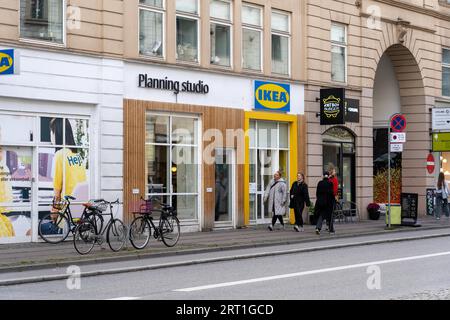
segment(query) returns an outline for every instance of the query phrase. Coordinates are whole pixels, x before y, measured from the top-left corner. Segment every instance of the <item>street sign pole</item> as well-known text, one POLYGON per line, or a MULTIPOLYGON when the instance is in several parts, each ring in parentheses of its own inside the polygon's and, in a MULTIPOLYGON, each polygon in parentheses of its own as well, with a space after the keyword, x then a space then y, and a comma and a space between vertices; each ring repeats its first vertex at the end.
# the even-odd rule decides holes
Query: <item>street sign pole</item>
POLYGON ((388 229, 392 228, 391 227, 391 142, 390 138, 391 134, 391 125, 393 116, 391 116, 390 119, 388 129, 388 229))
MULTIPOLYGON (((399 133, 403 133, 406 128, 406 118, 401 114, 398 113, 391 116, 389 121, 388 130, 388 228, 391 229, 391 147, 392 141, 391 132, 399 133)), ((403 146, 400 148, 396 148, 396 152, 403 152, 403 146)), ((406 142, 406 138, 404 136, 400 141, 406 142)))

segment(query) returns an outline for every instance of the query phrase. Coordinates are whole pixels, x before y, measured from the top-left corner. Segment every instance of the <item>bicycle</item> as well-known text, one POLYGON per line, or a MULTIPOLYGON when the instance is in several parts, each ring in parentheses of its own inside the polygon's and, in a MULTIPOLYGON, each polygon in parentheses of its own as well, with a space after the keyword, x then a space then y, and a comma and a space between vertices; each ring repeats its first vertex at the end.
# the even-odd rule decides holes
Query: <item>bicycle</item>
POLYGON ((126 242, 126 236, 127 234, 125 224, 119 219, 114 217, 112 210, 114 204, 119 204, 119 200, 112 202, 105 201, 104 199, 97 199, 84 204, 86 213, 84 217, 75 229, 73 240, 75 249, 79 254, 84 255, 89 253, 96 244, 102 245, 105 240, 105 231, 106 233, 106 241, 112 251, 117 252, 123 248, 126 242), (103 226, 103 216, 107 215, 111 216, 106 226, 103 226), (109 206, 109 213, 102 213, 108 209, 109 206))
POLYGON ((143 249, 146 247, 151 237, 153 227, 153 235, 155 239, 160 240, 168 247, 172 247, 177 244, 180 236, 180 224, 178 219, 176 210, 172 207, 157 200, 156 201, 161 205, 162 209, 154 209, 152 206, 153 199, 147 200, 141 198, 145 203, 140 206, 140 212, 133 212, 133 214, 141 216, 135 217, 130 225, 129 234, 129 239, 133 247, 138 250, 143 249), (161 213, 158 226, 155 226, 152 215, 153 212, 159 212, 161 213))
POLYGON ((57 211, 46 214, 39 222, 38 227, 38 232, 40 236, 44 241, 48 243, 55 244, 62 242, 67 238, 70 232, 74 232, 78 222, 81 219, 73 218, 70 208, 71 201, 76 200, 76 198, 69 196, 64 196, 62 201, 57 201, 54 197, 52 203, 52 208, 57 211))

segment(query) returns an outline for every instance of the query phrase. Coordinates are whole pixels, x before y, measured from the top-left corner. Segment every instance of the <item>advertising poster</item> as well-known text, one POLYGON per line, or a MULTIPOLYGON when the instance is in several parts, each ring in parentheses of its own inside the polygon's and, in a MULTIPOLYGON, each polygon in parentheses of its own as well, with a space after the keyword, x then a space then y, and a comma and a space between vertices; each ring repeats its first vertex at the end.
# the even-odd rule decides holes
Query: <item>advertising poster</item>
MULTIPOLYGON (((33 215, 37 214, 39 219, 51 211, 53 199, 62 199, 66 194, 75 197, 77 203, 86 202, 89 198, 89 153, 88 120, 82 119, 56 118, 32 116, 0 115, 0 242, 18 242, 30 240, 33 233, 31 221, 33 215), (33 206, 37 206, 39 212, 32 212, 33 206)), ((74 218, 81 216, 82 208, 80 204, 75 204, 71 207, 74 218)))

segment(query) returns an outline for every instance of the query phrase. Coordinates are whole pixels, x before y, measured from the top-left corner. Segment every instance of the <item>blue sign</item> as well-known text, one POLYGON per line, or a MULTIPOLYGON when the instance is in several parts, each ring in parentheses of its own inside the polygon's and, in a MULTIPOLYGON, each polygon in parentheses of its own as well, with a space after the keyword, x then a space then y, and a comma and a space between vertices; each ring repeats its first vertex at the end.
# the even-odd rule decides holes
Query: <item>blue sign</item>
POLYGON ((8 49, 6 50, 0 50, 0 75, 9 75, 14 74, 14 50, 12 49, 8 49))
POLYGON ((290 85, 270 82, 255 81, 255 109, 262 110, 289 112, 290 110, 290 85))

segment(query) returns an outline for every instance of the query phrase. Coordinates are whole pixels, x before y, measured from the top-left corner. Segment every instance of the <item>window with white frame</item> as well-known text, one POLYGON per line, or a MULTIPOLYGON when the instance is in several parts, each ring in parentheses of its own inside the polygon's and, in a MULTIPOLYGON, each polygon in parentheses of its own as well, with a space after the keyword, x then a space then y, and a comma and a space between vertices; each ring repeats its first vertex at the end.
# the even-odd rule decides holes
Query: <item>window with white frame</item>
POLYGON ((198 34, 199 22, 199 0, 176 0, 176 50, 177 60, 189 62, 199 62, 199 38, 198 34))
POLYGON ((450 98, 450 49, 443 49, 443 65, 442 86, 442 92, 443 96, 449 96, 450 98))
POLYGON ((346 82, 347 54, 347 29, 345 25, 336 23, 333 23, 331 27, 331 77, 332 81, 341 82, 346 82))
POLYGON ((165 13, 164 8, 164 0, 140 0, 139 15, 139 53, 142 55, 154 57, 163 57, 164 53, 164 17, 165 13))
POLYGON ((262 7, 247 4, 243 4, 242 9, 242 22, 243 26, 242 29, 242 68, 255 71, 262 71, 262 51, 263 19, 263 12, 262 7))
POLYGON ((211 64, 220 66, 231 67, 231 43, 232 35, 231 31, 232 25, 232 17, 231 2, 228 0, 211 0, 210 5, 210 17, 211 21, 210 26, 210 51, 211 49, 210 60, 211 64))
POLYGON ((63 20, 65 0, 20 0, 20 37, 30 39, 45 41, 62 44, 64 41, 64 18, 63 20))
POLYGON ((271 25, 272 33, 271 37, 272 45, 272 72, 278 74, 285 75, 289 75, 290 45, 290 14, 284 13, 277 11, 273 11, 271 18, 271 25))

